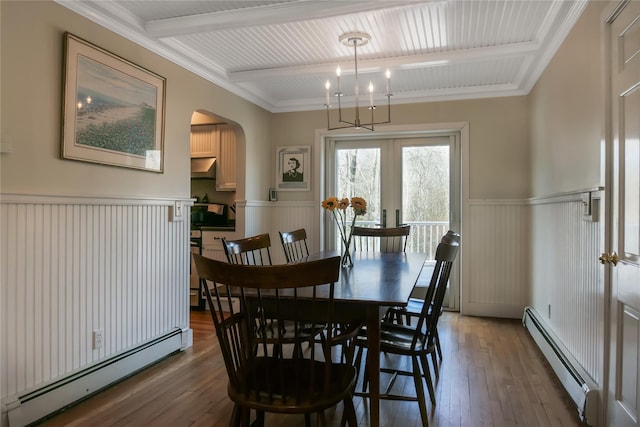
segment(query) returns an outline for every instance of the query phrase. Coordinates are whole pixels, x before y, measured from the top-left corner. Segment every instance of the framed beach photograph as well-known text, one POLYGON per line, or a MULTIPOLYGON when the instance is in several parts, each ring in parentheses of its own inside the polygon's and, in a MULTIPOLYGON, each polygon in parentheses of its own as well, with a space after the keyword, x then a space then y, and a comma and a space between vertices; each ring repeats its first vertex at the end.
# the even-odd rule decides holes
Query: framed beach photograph
POLYGON ((311 146, 278 146, 276 152, 276 190, 281 191, 310 191, 310 172, 311 174, 310 160, 311 146))
POLYGON ((163 151, 166 79, 75 36, 65 32, 64 86, 63 91, 62 158, 144 170, 163 173, 163 151))

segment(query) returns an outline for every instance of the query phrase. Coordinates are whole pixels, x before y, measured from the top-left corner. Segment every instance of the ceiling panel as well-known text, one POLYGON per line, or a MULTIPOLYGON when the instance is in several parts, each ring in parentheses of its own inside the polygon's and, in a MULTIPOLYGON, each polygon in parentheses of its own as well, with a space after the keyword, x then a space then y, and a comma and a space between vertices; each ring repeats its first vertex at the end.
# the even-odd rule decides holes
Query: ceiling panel
POLYGON ((166 1, 160 0, 108 1, 92 0, 77 1, 57 0, 63 5, 239 95, 273 112, 321 109, 324 103, 324 82, 329 79, 335 87, 335 69, 338 64, 343 70, 342 84, 345 104, 353 100, 354 68, 353 48, 342 45, 338 40, 342 33, 356 31, 371 34, 371 41, 358 49, 360 90, 363 94, 370 79, 380 94, 385 90, 384 70, 390 68, 393 103, 430 101, 527 94, 585 7, 587 1, 475 0, 436 1, 378 0, 204 1, 166 1))

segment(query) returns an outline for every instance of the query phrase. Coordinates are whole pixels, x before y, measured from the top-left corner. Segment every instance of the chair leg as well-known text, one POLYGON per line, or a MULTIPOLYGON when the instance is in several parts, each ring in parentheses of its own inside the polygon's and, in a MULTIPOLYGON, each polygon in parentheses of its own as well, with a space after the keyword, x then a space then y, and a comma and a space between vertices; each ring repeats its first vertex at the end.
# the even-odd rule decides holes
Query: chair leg
POLYGON ((240 427, 240 425, 242 417, 242 408, 236 404, 234 404, 234 405, 231 418, 229 424, 230 427, 240 427))
POLYGON ((357 420, 355 411, 355 407, 351 396, 344 399, 343 404, 344 402, 344 408, 342 417, 341 422, 341 427, 345 427, 348 422, 349 427, 357 427, 357 420))
POLYGON ((436 405, 435 392, 430 372, 427 358, 425 354, 420 354, 420 358, 422 366, 422 371, 426 381, 432 404, 436 405))
POLYGON ((251 412, 249 408, 240 408, 241 418, 240 416, 241 421, 239 425, 243 427, 249 427, 251 423, 250 424, 251 419, 250 421, 251 412))
MULTIPOLYGON (((416 356, 412 356, 413 372, 413 376, 417 399, 421 416, 423 426, 428 427, 428 415, 426 407, 426 402, 420 367, 416 356)), ((431 388, 430 391, 431 394, 431 388)))
POLYGON ((441 347, 441 346, 438 333, 438 329, 436 327, 434 335, 434 340, 437 352, 440 360, 444 359, 443 358, 441 347))
POLYGON ((264 427, 264 425, 265 413, 262 411, 257 411, 256 414, 256 418, 252 424, 250 425, 253 427, 264 427))
POLYGON ((311 420, 309 412, 304 414, 305 422, 305 427, 311 427, 311 420))
POLYGON ((438 379, 439 377, 439 371, 438 360, 436 356, 436 352, 432 352, 431 355, 432 363, 434 371, 435 378, 438 379))
MULTIPOLYGON (((364 351, 364 347, 362 346, 358 346, 357 354, 356 354, 354 363, 355 369, 356 367, 357 376, 359 376, 362 365, 362 356, 364 351)), ((365 374, 363 378, 363 393, 366 389, 364 387, 365 382, 367 379, 366 372, 365 370, 365 374)))

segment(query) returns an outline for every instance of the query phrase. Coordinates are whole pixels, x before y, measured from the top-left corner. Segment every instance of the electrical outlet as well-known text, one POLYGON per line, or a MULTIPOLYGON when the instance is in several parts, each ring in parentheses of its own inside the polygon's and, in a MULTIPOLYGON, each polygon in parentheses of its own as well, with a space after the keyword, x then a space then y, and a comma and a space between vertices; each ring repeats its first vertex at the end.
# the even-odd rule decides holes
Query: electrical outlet
POLYGON ((93 331, 93 350, 98 349, 103 347, 103 329, 98 329, 93 331))

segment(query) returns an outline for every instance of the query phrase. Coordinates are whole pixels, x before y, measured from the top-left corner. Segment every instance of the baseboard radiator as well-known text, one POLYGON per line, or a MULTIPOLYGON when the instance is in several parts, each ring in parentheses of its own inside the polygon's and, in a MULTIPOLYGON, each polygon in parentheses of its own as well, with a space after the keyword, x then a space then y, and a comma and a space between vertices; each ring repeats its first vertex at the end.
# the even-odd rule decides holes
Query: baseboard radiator
POLYGON ((138 347, 131 349, 74 374, 27 393, 12 398, 5 402, 5 409, 8 415, 9 427, 25 426, 35 422, 99 391, 184 348, 191 331, 176 329, 163 336, 148 342, 138 347))
POLYGON ((559 379, 575 403, 580 417, 585 426, 597 427, 598 423, 599 399, 599 390, 595 383, 546 325, 532 307, 525 307, 523 319, 523 324, 547 359, 559 379))

